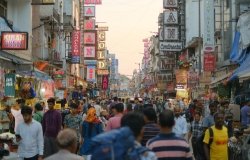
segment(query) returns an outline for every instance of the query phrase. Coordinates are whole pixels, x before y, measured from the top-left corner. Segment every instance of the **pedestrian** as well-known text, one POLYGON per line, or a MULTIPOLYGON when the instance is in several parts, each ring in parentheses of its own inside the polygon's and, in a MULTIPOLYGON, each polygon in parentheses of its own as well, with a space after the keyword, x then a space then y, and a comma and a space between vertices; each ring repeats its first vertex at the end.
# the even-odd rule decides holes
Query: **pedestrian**
POLYGON ((80 148, 80 155, 82 155, 86 157, 86 158, 89 157, 89 150, 90 146, 91 138, 103 132, 103 129, 101 121, 100 121, 96 115, 96 112, 94 107, 93 106, 88 109, 87 115, 84 121, 81 126, 81 135, 83 140, 84 140, 80 148))
POLYGON ((49 98, 47 101, 49 110, 45 113, 43 119, 42 123, 44 136, 44 156, 45 158, 57 152, 58 150, 56 143, 56 138, 59 132, 62 128, 62 118, 61 113, 54 109, 55 103, 55 99, 53 98, 49 98))
POLYGON ((42 123, 43 116, 44 112, 43 114, 43 108, 41 104, 39 103, 35 104, 35 105, 34 109, 35 107, 35 111, 33 115, 33 119, 41 123, 42 123))
POLYGON ((205 135, 203 142, 204 142, 204 147, 205 155, 207 160, 228 160, 228 142, 229 138, 228 137, 228 133, 227 129, 224 125, 224 113, 218 112, 217 111, 214 115, 214 117, 215 125, 214 125, 211 127, 213 135, 210 135, 210 133, 208 129, 206 130, 205 135))
POLYGON ((17 99, 14 104, 13 99, 11 102, 11 112, 13 116, 15 119, 15 126, 14 130, 16 133, 16 129, 20 122, 21 124, 23 121, 23 117, 21 113, 21 107, 24 105, 25 101, 24 99, 17 99))
POLYGON ((58 134, 56 141, 59 148, 59 151, 56 153, 52 155, 45 159, 46 160, 84 160, 84 158, 75 154, 77 150, 77 138, 78 140, 77 134, 74 129, 66 128, 68 129, 61 130, 58 134))
POLYGON ((214 113, 216 112, 217 108, 216 109, 216 104, 212 103, 210 103, 209 106, 210 114, 206 117, 203 119, 203 126, 204 130, 205 130, 210 127, 214 125, 214 113))
POLYGON ((249 119, 250 109, 250 99, 247 99, 245 102, 244 106, 241 108, 241 125, 245 128, 247 128, 250 123, 250 117, 249 119))
POLYGON ((24 121, 24 122, 19 123, 16 130, 16 140, 18 144, 18 155, 25 160, 42 160, 44 148, 44 143, 42 127, 40 123, 32 119, 32 109, 28 106, 23 106, 21 110, 21 113, 23 117, 24 121))
POLYGON ((152 138, 156 136, 156 135, 160 133, 160 129, 157 123, 157 117, 156 112, 152 107, 148 107, 143 110, 144 120, 146 124, 145 125, 143 128, 143 134, 142 143, 141 141, 142 146, 146 146, 147 141, 152 138))
POLYGON ((169 110, 164 110, 159 116, 160 134, 153 138, 148 141, 146 146, 154 152, 158 158, 158 160, 164 160, 168 159, 179 160, 192 160, 192 154, 190 150, 189 144, 186 141, 186 140, 180 137, 176 136, 177 135, 173 132, 173 128, 175 124, 175 119, 173 111, 169 110))
POLYGON ((82 122, 82 117, 79 113, 78 115, 78 105, 74 103, 70 104, 70 106, 71 111, 70 114, 66 115, 65 119, 64 120, 64 128, 70 128, 75 130, 77 134, 78 139, 77 140, 78 147, 77 150, 76 154, 78 152, 81 141, 80 130, 80 126, 82 122))
POLYGON ((187 133, 188 133, 187 126, 188 125, 186 120, 181 114, 181 108, 179 106, 175 106, 174 111, 175 120, 175 124, 174 126, 173 131, 176 135, 177 136, 183 138, 185 138, 187 133))
POLYGON ((194 117, 194 121, 191 122, 190 131, 189 130, 188 141, 189 141, 192 136, 192 139, 191 140, 193 152, 195 159, 199 160, 198 154, 199 156, 198 151, 197 144, 198 138, 202 135, 203 131, 203 127, 201 118, 201 114, 200 112, 196 112, 194 117))
POLYGON ((108 120, 107 125, 105 129, 105 131, 111 131, 109 130, 120 128, 120 122, 123 115, 124 107, 123 103, 117 103, 114 107, 114 117, 112 117, 108 120))

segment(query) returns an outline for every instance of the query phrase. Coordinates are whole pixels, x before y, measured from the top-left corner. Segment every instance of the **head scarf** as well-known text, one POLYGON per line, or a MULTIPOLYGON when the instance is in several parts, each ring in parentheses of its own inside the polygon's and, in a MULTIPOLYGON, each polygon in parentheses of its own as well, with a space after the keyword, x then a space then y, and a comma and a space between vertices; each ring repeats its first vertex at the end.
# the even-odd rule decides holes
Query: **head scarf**
POLYGON ((97 116, 96 115, 96 111, 94 107, 90 107, 92 108, 89 108, 87 112, 87 116, 85 120, 86 121, 90 123, 97 122, 98 120, 97 116))

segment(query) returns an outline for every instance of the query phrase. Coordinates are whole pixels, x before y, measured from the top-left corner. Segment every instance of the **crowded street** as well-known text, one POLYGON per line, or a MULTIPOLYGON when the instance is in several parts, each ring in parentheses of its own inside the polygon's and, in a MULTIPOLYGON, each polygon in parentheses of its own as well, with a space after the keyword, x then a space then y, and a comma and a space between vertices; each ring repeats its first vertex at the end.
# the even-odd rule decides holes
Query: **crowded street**
POLYGON ((0 34, 1 38, 0 49, 0 160, 250 160, 250 0, 0 0, 0 34))

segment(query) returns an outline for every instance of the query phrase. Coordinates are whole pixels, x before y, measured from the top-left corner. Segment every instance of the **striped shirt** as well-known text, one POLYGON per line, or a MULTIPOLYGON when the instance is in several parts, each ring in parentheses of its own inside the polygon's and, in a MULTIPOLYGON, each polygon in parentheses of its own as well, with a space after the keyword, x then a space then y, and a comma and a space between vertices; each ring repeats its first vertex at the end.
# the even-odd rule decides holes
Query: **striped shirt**
POLYGON ((192 154, 190 150, 189 144, 183 139, 178 137, 176 137, 174 133, 166 134, 161 133, 154 138, 150 139, 147 143, 147 147, 153 151, 156 155, 158 158, 158 160, 192 160, 192 154))
POLYGON ((144 133, 143 138, 141 142, 142 146, 146 146, 147 141, 152 138, 159 134, 160 132, 160 130, 157 124, 149 122, 149 123, 144 126, 144 133))

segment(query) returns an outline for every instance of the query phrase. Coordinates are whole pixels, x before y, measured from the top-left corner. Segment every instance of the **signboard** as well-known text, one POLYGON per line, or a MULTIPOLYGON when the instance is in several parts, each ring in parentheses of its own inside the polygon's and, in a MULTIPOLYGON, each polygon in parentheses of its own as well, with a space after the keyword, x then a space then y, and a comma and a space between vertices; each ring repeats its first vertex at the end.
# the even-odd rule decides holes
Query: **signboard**
POLYGON ((162 41, 164 40, 164 35, 163 28, 159 28, 159 40, 162 41))
POLYGON ((177 27, 164 27, 164 40, 179 40, 179 28, 177 27))
POLYGON ((204 71, 214 71, 215 69, 215 65, 216 59, 214 54, 210 53, 205 53, 204 56, 204 71))
POLYGON ((87 17, 95 17, 95 6, 84 6, 84 16, 87 17))
POLYGON ((178 1, 176 0, 163 0, 163 6, 165 9, 168 8, 177 8, 178 6, 178 1))
POLYGON ((160 73, 162 74, 158 74, 157 77, 158 82, 172 82, 173 80, 173 78, 172 73, 164 73, 166 74, 160 73))
POLYGON ((181 51, 182 49, 182 43, 180 42, 160 42, 159 47, 160 51, 181 51))
POLYGON ((102 4, 102 0, 84 0, 84 4, 87 5, 101 5, 102 4))
POLYGON ((31 5, 54 5, 55 4, 55 0, 32 0, 31 5))
POLYGON ((80 63, 80 40, 81 32, 78 30, 74 30, 72 34, 72 39, 71 54, 72 55, 71 62, 74 63, 80 63))
POLYGON ((98 41, 105 41, 105 31, 99 31, 97 32, 98 34, 98 41))
POLYGON ((204 29, 203 46, 204 52, 214 52, 215 47, 214 44, 214 31, 215 33, 214 24, 214 1, 212 0, 205 0, 204 5, 204 29))
POLYGON ((109 79, 108 75, 103 75, 102 78, 102 88, 103 90, 107 90, 108 88, 109 83, 109 79))
POLYGON ((5 74, 5 88, 4 86, 5 96, 8 97, 14 97, 15 95, 15 74, 5 74))
POLYGON ((109 30, 108 26, 98 26, 97 30, 100 31, 108 31, 109 30))
POLYGON ((98 61, 97 66, 98 69, 106 69, 107 67, 107 62, 104 60, 100 61, 98 61))
POLYGON ((178 69, 178 71, 177 69, 175 73, 176 79, 176 84, 185 84, 186 86, 187 82, 187 77, 188 73, 187 70, 183 69, 178 69))
POLYGON ((96 51, 95 46, 84 46, 84 58, 95 58, 96 56, 96 51))
POLYGON ((85 32, 84 35, 84 44, 90 44, 94 45, 96 42, 96 37, 95 32, 85 32))
POLYGON ((92 66, 90 65, 95 66, 96 66, 97 62, 96 60, 84 60, 84 65, 88 66, 92 66))
POLYGON ((98 69, 97 72, 98 75, 108 75, 109 73, 110 72, 106 69, 101 69, 103 70, 98 69))
POLYGON ((160 59, 159 63, 159 67, 158 67, 161 71, 164 70, 173 70, 173 69, 175 66, 175 59, 172 59, 167 57, 163 59, 160 59))
POLYGON ((26 32, 1 32, 1 49, 4 50, 27 50, 28 48, 28 33, 26 32))
POLYGON ((84 29, 88 31, 89 30, 95 30, 95 19, 87 19, 85 20, 84 21, 84 29))
POLYGON ((97 58, 98 60, 102 60, 105 59, 105 51, 97 51, 97 58))
POLYGON ((96 79, 95 76, 96 78, 95 73, 96 67, 94 66, 87 66, 87 76, 86 80, 89 82, 95 82, 96 79))
POLYGON ((105 50, 106 46, 105 48, 105 42, 98 42, 98 50, 105 50))
POLYGON ((53 76, 54 79, 63 79, 65 74, 64 70, 60 69, 61 70, 54 71, 53 76))
POLYGON ((169 10, 171 9, 166 9, 164 12, 164 22, 163 20, 164 24, 168 25, 171 24, 178 24, 178 11, 176 10, 171 10, 173 9, 169 10))

